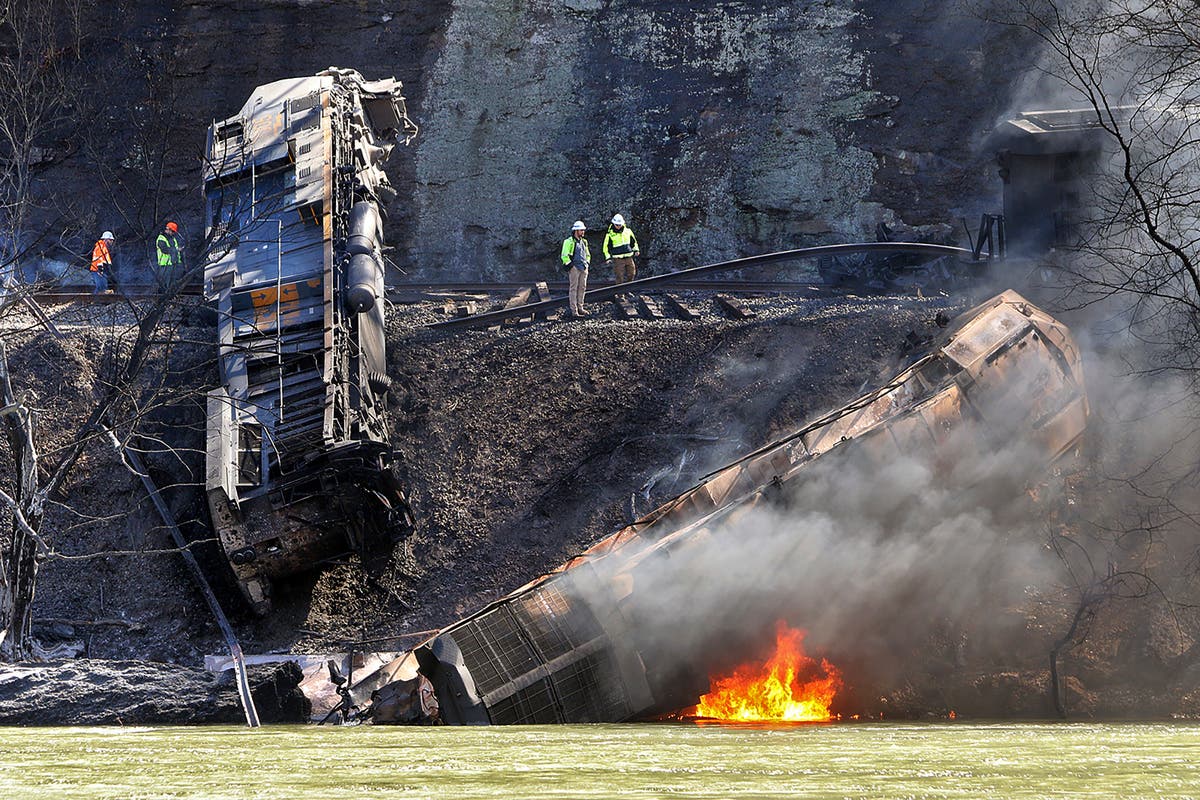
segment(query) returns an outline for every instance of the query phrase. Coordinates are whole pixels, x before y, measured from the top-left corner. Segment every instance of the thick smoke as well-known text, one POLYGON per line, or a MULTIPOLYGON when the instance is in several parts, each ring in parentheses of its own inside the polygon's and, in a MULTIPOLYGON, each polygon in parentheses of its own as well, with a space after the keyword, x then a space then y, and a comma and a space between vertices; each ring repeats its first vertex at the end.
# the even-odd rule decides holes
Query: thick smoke
MULTIPOLYGON (((767 501, 728 510, 649 555, 618 552, 596 563, 604 592, 622 593, 621 612, 656 690, 684 707, 707 688, 707 679, 765 654, 778 619, 807 631, 806 646, 844 669, 854 690, 895 688, 914 676, 988 674, 1009 670, 1045 672, 1049 651, 1067 634, 1075 611, 1098 598, 1099 626, 1131 614, 1131 631, 1145 630, 1133 644, 1108 640, 1122 661, 1112 680, 1145 686, 1145 660, 1170 668, 1200 637, 1178 603, 1191 603, 1198 559, 1195 472, 1200 455, 1195 396, 1184 381, 1131 369, 1129 358, 1153 358, 1127 328, 1119 339, 1102 329, 1108 311, 1095 307, 1067 314, 1084 346, 1092 412, 1088 432, 1078 446, 1057 461, 1030 440, 1043 391, 1036 373, 971 397, 987 422, 966 422, 939 448, 850 440, 805 465, 790 482, 766 490, 767 501)), ((1086 625, 1064 644, 1066 654, 1092 632, 1086 625)))
POLYGON ((1033 535, 1037 518, 1013 513, 1028 502, 1013 475, 1029 473, 1030 460, 1012 451, 989 460, 996 474, 982 476, 984 482, 970 487, 942 480, 934 467, 921 458, 901 457, 882 467, 851 455, 816 464, 788 490, 784 503, 753 510, 738 519, 718 526, 706 543, 661 563, 661 573, 638 574, 638 584, 662 587, 644 598, 638 594, 632 615, 652 628, 644 639, 670 653, 693 657, 721 648, 724 638, 737 644, 768 630, 777 617, 809 631, 808 643, 819 650, 866 661, 893 660, 939 628, 975 620, 981 611, 1017 603, 1025 585, 1049 577, 1033 535))
POLYGON ((858 679, 888 682, 912 665, 911 656, 939 636, 961 643, 968 630, 972 647, 1004 652, 1007 638, 1016 633, 1030 586, 1047 586, 1058 580, 1059 565, 1045 546, 1046 505, 1056 503, 1055 470, 1047 468, 1051 454, 1037 450, 1025 437, 1040 388, 1014 383, 981 400, 989 420, 986 425, 966 424, 941 446, 882 447, 851 439, 808 464, 795 476, 750 509, 736 507, 700 528, 694 528, 631 567, 626 553, 618 552, 596 564, 607 592, 631 574, 634 589, 620 607, 653 681, 685 703, 689 692, 703 692, 707 677, 759 656, 779 619, 806 630, 808 647, 855 671, 858 679), (1039 500, 1034 503, 1030 488, 1038 488, 1039 500))
MULTIPOLYGON (((1142 263, 1149 251, 1135 247, 1135 230, 1107 240, 1106 260, 1075 263, 1066 273, 1072 293, 1059 297, 1044 290, 1037 299, 1069 325, 1084 345, 1092 415, 1082 450, 1054 463, 1027 439, 1040 387, 1015 381, 998 398, 976 397, 989 406, 985 425, 965 424, 951 442, 934 450, 899 446, 892 457, 877 458, 853 440, 822 456, 752 509, 736 508, 633 564, 620 551, 596 563, 606 591, 633 583, 620 608, 653 683, 685 705, 706 688, 706 679, 743 661, 761 657, 778 618, 807 631, 806 646, 853 672, 852 679, 894 686, 912 671, 1045 670, 1050 649, 1070 650, 1113 618, 1105 649, 1110 680, 1154 689, 1149 666, 1161 677, 1188 660, 1198 638, 1195 579, 1200 572, 1200 492, 1195 488, 1200 451, 1195 371, 1179 370, 1178 343, 1163 332, 1189 324, 1159 297, 1128 292, 1098 271, 1100 292, 1079 294, 1087 270, 1142 263), (1071 627, 1077 611, 1091 609, 1088 625, 1071 627)), ((1040 71, 1011 110, 1078 106, 1079 93, 1040 71)), ((1105 64, 1115 98, 1128 98, 1133 76, 1117 57, 1105 64)), ((1126 196, 1098 179, 1096 195, 1126 196)), ((1029 277, 1015 269, 1005 279, 1029 277)))
MULTIPOLYGON (((1195 576, 1200 572, 1200 493, 1196 487, 1200 450, 1195 353, 1200 335, 1186 285, 1170 275, 1170 265, 1146 267, 1164 255, 1119 213, 1130 198, 1118 171, 1095 181, 1097 235, 1084 255, 1063 257, 1066 295, 1041 295, 1083 341, 1093 414, 1082 452, 1054 464, 1027 439, 1040 389, 1034 384, 1007 386, 1003 398, 979 398, 990 405, 986 426, 965 425, 953 442, 934 451, 899 448, 894 458, 877 459, 852 441, 814 461, 766 503, 736 511, 684 537, 667 555, 644 558, 632 571, 635 588, 622 607, 650 673, 681 693, 703 690, 703 678, 760 655, 777 618, 808 631, 808 647, 851 667, 860 679, 894 685, 910 670, 962 669, 968 660, 980 670, 1045 669, 1047 654, 1056 646, 1066 653, 1108 623, 1107 657, 1114 681, 1147 687, 1188 660, 1197 640, 1195 576), (1081 609, 1086 625, 1070 626, 1081 609)), ((1128 126, 1141 176, 1165 186, 1164 197, 1191 198, 1179 180, 1196 174, 1192 151, 1162 158, 1162 146, 1190 127, 1142 113, 1128 126)), ((1099 84, 1114 104, 1133 101, 1150 110, 1178 103, 1178 91, 1156 98, 1136 69, 1138 53, 1109 44, 1091 52, 1104 62, 1099 84)), ((1013 100, 1013 110, 1081 106, 1082 94, 1054 76, 1047 57, 1013 100)), ((1160 218, 1176 241, 1191 242, 1187 214, 1168 207, 1160 218)), ((1105 3, 1060 4, 1086 15, 1105 3)), ((626 569, 618 556, 604 566, 617 573, 626 569)))

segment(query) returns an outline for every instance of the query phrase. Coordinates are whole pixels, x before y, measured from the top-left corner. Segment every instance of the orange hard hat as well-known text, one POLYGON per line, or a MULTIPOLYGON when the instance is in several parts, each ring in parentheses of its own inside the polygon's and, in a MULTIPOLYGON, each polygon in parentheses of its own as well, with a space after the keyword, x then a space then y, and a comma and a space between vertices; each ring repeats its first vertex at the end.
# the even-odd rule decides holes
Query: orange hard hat
POLYGON ((171 221, 166 223, 166 229, 175 234, 178 230, 178 226, 175 222, 171 221))

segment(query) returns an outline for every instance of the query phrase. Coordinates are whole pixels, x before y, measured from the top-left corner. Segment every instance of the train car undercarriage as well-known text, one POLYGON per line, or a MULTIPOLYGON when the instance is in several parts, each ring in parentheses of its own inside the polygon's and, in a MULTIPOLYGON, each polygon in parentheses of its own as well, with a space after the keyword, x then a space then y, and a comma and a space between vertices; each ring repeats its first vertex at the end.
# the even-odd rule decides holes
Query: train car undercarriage
POLYGON ((357 72, 332 68, 315 76, 277 81, 257 88, 238 114, 210 127, 205 171, 206 231, 213 249, 205 270, 205 298, 217 308, 221 386, 209 394, 206 490, 214 526, 245 597, 259 614, 270 609, 271 582, 350 551, 365 551, 377 539, 402 532, 412 522, 404 494, 393 476, 386 413, 387 391, 384 331, 382 206, 395 193, 381 167, 397 142, 407 143, 417 131, 407 115, 398 80, 366 81, 357 72))

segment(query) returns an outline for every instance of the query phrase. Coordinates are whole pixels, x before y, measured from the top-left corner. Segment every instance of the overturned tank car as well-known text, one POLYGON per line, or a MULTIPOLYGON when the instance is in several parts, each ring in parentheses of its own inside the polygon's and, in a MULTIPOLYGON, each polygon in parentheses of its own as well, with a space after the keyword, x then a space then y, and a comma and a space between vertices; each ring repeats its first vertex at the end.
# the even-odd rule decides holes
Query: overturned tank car
POLYGON ((383 308, 382 207, 395 194, 381 166, 397 142, 407 143, 417 130, 407 116, 400 83, 393 79, 370 82, 353 70, 329 69, 315 76, 282 80, 256 88, 238 114, 210 126, 203 188, 210 253, 204 276, 206 298, 216 308, 221 385, 208 396, 206 493, 214 525, 245 597, 260 614, 270 609, 271 581, 311 567, 320 560, 368 547, 374 539, 411 522, 404 494, 394 479, 385 417, 387 389, 383 308))
MULTIPOLYGON (((452 724, 562 723, 620 721, 659 715, 693 705, 709 686, 704 661, 728 644, 699 619, 686 637, 694 643, 690 653, 664 652, 654 638, 664 625, 656 598, 664 580, 699 553, 723 552, 737 532, 737 519, 756 507, 786 502, 787 489, 842 458, 864 459, 868 470, 910 455, 935 464, 946 479, 974 480, 963 467, 1001 445, 1020 449, 1020 470, 1034 476, 1075 448, 1085 429, 1088 413, 1080 355, 1066 327, 1010 290, 953 320, 938 347, 876 390, 707 476, 701 483, 600 542, 555 570, 449 627, 356 683, 353 696, 362 705, 373 697, 370 713, 377 722, 444 722, 452 724)), ((700 584, 684 587, 685 598, 707 590, 700 584)), ((791 558, 815 558, 797 543, 791 558)), ((744 619, 747 629, 768 621, 744 619)), ((687 624, 672 618, 667 626, 687 624)))

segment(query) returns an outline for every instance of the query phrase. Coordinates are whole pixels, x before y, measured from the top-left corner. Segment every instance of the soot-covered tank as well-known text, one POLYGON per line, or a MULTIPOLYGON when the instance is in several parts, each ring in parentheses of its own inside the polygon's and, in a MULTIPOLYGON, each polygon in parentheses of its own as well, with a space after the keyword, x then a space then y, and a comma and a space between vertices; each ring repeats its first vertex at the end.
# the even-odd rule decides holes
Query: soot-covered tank
POLYGON ((397 80, 367 81, 356 71, 332 68, 310 77, 284 79, 256 88, 237 115, 211 125, 208 135, 203 191, 211 255, 205 269, 205 294, 216 310, 221 384, 208 398, 207 495, 214 525, 244 594, 259 614, 269 610, 272 580, 310 568, 321 560, 369 547, 377 537, 400 532, 412 522, 403 492, 394 479, 386 420, 386 377, 383 305, 383 206, 395 193, 381 167, 396 144, 416 135, 397 80))
MULTIPOLYGON (((1079 351, 1065 326, 1009 290, 950 323, 937 347, 879 388, 708 475, 702 482, 542 577, 451 626, 358 682, 353 699, 363 705, 373 696, 372 715, 376 722, 446 722, 452 724, 613 722, 666 714, 694 704, 708 689, 708 678, 737 648, 731 640, 769 625, 788 597, 711 596, 717 583, 694 578, 712 572, 688 568, 701 563, 720 570, 723 555, 753 531, 738 526, 752 511, 785 508, 803 484, 825 470, 834 485, 850 464, 867 475, 882 474, 887 466, 908 459, 928 465, 932 478, 943 490, 968 492, 997 478, 984 467, 1004 451, 1019 482, 1036 481, 1050 465, 1075 448, 1086 427, 1088 409, 1079 351), (704 609, 727 608, 723 625, 704 609)), ((782 571, 823 557, 799 537, 774 551, 772 569, 782 571)), ((755 549, 753 540, 736 546, 755 549)))

